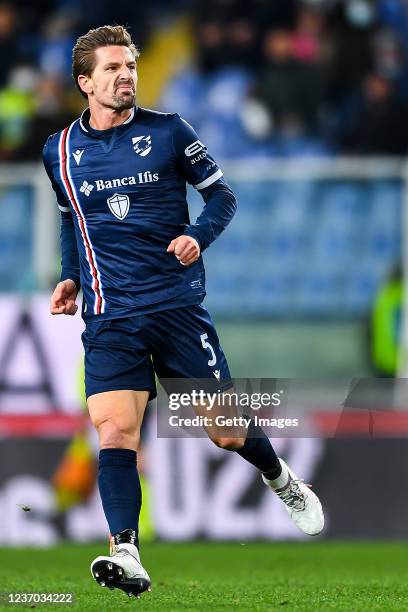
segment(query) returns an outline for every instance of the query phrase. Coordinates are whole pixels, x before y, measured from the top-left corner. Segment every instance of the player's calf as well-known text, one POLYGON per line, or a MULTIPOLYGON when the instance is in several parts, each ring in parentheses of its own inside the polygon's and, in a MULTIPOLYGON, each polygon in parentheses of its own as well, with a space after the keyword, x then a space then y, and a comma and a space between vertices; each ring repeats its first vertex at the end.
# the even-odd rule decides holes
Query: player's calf
POLYGON ((218 436, 210 437, 211 441, 217 446, 222 449, 233 451, 237 451, 243 447, 245 443, 245 437, 216 437, 218 436))
POLYGON ((298 528, 308 535, 318 535, 324 527, 324 516, 320 501, 313 491, 291 471, 283 460, 278 458, 268 438, 261 428, 250 419, 246 437, 231 437, 213 436, 212 439, 219 447, 234 451, 261 471, 264 482, 273 489, 283 502, 288 513, 298 528))

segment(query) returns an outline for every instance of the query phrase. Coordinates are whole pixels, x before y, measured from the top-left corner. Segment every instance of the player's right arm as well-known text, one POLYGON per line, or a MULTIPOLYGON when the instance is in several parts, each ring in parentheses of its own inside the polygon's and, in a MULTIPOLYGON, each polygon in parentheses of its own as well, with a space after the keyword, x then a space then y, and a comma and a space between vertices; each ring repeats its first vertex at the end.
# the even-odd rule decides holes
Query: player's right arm
POLYGON ((71 279, 67 279, 58 283, 51 297, 50 310, 51 314, 60 314, 73 315, 77 312, 78 308, 77 304, 75 302, 78 292, 75 283, 71 279))
POLYGON ((52 170, 52 166, 50 161, 52 141, 56 136, 51 136, 47 141, 44 147, 43 154, 43 160, 46 171, 56 195, 58 205, 61 215, 61 229, 60 233, 61 251, 61 272, 60 281, 57 285, 52 295, 51 299, 50 310, 51 314, 59 314, 74 315, 78 308, 75 301, 80 288, 80 278, 79 257, 76 240, 74 223, 68 201, 55 181, 52 170))

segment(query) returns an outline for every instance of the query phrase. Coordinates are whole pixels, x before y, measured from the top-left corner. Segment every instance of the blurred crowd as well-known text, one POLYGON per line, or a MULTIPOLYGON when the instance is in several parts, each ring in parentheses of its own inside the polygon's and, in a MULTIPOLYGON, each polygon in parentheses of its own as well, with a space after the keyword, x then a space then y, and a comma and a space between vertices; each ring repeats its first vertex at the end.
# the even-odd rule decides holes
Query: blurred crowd
POLYGON ((301 147, 301 142, 319 142, 321 151, 368 154, 405 154, 408 144, 408 63, 408 2, 404 0, 310 0, 306 1, 290 0, 253 0, 249 3, 244 0, 202 0, 197 15, 196 27, 199 44, 198 65, 203 73, 220 70, 221 64, 227 67, 244 68, 253 74, 241 107, 241 120, 247 133, 256 141, 294 143, 301 147))
POLYGON ((180 112, 199 129, 205 130, 208 144, 213 146, 214 153, 226 156, 255 155, 329 154, 404 155, 408 147, 408 0, 152 0, 148 3, 130 3, 123 0, 100 0, 89 8, 84 0, 39 0, 34 4, 16 0, 12 2, 0 2, 0 160, 30 160, 39 158, 46 137, 76 117, 83 107, 83 101, 74 89, 71 78, 71 53, 76 37, 90 28, 109 23, 122 23, 130 27, 133 37, 143 51, 158 28, 180 18, 188 18, 192 46, 189 64, 163 84, 156 106, 160 109, 180 112))

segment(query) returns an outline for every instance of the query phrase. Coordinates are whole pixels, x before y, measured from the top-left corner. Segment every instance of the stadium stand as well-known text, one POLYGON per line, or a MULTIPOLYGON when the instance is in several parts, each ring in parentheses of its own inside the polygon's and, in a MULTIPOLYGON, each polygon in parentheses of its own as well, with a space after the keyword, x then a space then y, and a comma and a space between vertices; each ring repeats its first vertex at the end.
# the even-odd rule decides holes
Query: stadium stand
MULTIPOLYGON (((408 131, 402 127, 407 112, 408 86, 406 33, 408 20, 404 3, 389 0, 350 2, 251 1, 251 12, 242 0, 149 2, 148 10, 122 2, 101 2, 90 19, 83 0, 43 0, 39 5, 46 18, 41 20, 27 1, 0 2, 0 47, 9 51, 0 54, 0 161, 38 161, 46 136, 66 124, 82 110, 83 102, 73 89, 70 74, 70 54, 74 38, 89 27, 113 21, 125 21, 141 45, 140 76, 141 102, 172 112, 177 111, 193 124, 215 157, 222 162, 245 160, 256 169, 257 160, 331 158, 346 154, 405 154, 408 144, 408 131), (361 113, 366 122, 357 121, 361 113)), ((205 255, 209 262, 209 306, 217 314, 289 317, 353 317, 367 314, 377 289, 401 259, 402 180, 396 175, 370 182, 354 178, 321 180, 317 178, 291 181, 259 178, 251 181, 231 178, 241 209, 229 232, 205 255)), ((0 290, 35 289, 37 281, 32 266, 32 237, 26 225, 34 222, 32 185, 15 186, 3 184, 0 208, 1 229, 0 290)))

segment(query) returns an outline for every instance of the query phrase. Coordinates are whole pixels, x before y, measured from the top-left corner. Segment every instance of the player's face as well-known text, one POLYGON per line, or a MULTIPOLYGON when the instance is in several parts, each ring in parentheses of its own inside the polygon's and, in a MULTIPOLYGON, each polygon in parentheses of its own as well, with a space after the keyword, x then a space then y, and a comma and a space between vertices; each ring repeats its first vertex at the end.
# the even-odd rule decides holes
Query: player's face
POLYGON ((137 83, 137 78, 136 61, 131 51, 127 47, 121 46, 108 46, 96 49, 95 54, 96 64, 91 76, 88 81, 88 86, 92 89, 88 94, 94 97, 95 101, 103 106, 117 110, 124 110, 132 107, 134 103, 137 83))

